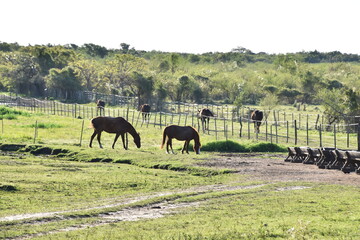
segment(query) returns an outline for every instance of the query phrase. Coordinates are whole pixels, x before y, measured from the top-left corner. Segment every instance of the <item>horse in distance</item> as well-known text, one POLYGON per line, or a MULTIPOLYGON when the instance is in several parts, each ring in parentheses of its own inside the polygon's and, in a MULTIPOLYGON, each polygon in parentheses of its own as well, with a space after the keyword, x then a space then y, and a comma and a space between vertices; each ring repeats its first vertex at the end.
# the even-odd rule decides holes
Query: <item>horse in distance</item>
POLYGON ((263 118, 263 112, 259 110, 255 110, 253 111, 252 111, 251 115, 251 119, 254 123, 254 129, 256 133, 260 133, 260 128, 261 122, 263 118))
POLYGON ((125 140, 124 137, 125 133, 129 133, 133 137, 135 145, 139 148, 141 147, 141 141, 139 133, 137 133, 134 127, 127 121, 124 118, 120 117, 112 118, 114 117, 104 117, 100 116, 100 117, 93 118, 91 121, 91 125, 94 129, 94 132, 91 137, 89 147, 92 147, 92 141, 97 134, 97 138, 99 145, 100 148, 103 148, 101 142, 101 133, 104 131, 108 133, 112 133, 116 134, 115 137, 112 147, 114 149, 115 144, 119 136, 121 136, 123 144, 124 149, 127 150, 128 148, 127 144, 125 144, 125 140))
POLYGON ((150 114, 151 106, 148 104, 144 104, 140 106, 140 111, 142 114, 142 116, 143 122, 147 120, 149 120, 150 116, 150 114))
POLYGON ((100 110, 100 116, 105 115, 105 103, 104 101, 99 99, 99 101, 98 99, 96 103, 97 107, 97 115, 99 115, 98 113, 100 110))
POLYGON ((209 128, 209 121, 210 117, 214 117, 214 115, 211 111, 211 110, 207 108, 204 108, 200 110, 199 109, 198 114, 199 118, 201 119, 202 125, 203 130, 208 130, 209 128))
POLYGON ((174 153, 172 146, 172 139, 174 138, 180 141, 185 141, 184 145, 182 149, 183 154, 185 150, 187 154, 188 152, 189 142, 194 139, 194 146, 193 148, 196 153, 196 154, 200 154, 200 146, 201 148, 200 138, 198 132, 194 128, 190 126, 186 126, 170 125, 165 128, 163 132, 163 138, 161 147, 162 149, 164 145, 166 142, 166 152, 169 153, 169 146, 173 155, 174 153))

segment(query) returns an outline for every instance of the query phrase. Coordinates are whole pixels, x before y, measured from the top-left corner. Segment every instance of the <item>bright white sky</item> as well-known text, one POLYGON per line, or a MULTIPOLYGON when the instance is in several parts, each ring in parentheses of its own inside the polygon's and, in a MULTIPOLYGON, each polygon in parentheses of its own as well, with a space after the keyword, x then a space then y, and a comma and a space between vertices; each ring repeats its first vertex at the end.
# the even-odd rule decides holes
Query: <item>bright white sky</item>
POLYGON ((337 51, 360 54, 360 0, 178 0, 0 0, 0 42, 17 43, 21 45, 50 44, 64 44, 73 43, 79 45, 86 43, 92 43, 106 47, 120 49, 120 43, 126 43, 138 50, 196 53, 213 52, 228 52, 232 49, 241 46, 256 52, 281 53, 317 50, 321 52, 337 51))

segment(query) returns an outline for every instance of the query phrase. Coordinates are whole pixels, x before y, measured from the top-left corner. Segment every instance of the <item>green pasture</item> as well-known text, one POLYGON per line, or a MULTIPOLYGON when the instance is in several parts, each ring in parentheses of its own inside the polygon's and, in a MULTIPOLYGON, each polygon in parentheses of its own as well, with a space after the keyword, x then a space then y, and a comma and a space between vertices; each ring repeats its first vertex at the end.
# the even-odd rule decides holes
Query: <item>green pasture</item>
MULTIPOLYGON (((321 121, 316 122, 311 116, 315 117, 316 106, 308 106, 309 111, 296 114, 296 109, 290 106, 283 106, 280 111, 287 113, 287 117, 276 116, 279 121, 273 122, 272 116, 277 114, 270 114, 267 122, 263 122, 258 135, 254 131, 253 123, 248 122, 246 118, 234 119, 222 118, 210 119, 209 129, 203 129, 200 121, 194 114, 184 112, 179 114, 152 112, 149 121, 145 122, 142 121, 140 112, 132 109, 113 107, 107 107, 105 114, 109 116, 121 116, 127 118, 141 135, 144 149, 158 149, 161 143, 162 131, 165 126, 170 124, 191 125, 198 129, 203 146, 209 142, 213 142, 230 140, 241 143, 247 143, 263 141, 286 146, 337 147, 343 149, 357 149, 357 131, 356 126, 339 125, 332 127, 321 126, 321 132, 319 129, 321 121), (296 130, 293 118, 296 118, 296 130)), ((16 142, 50 144, 81 145, 87 145, 93 131, 90 127, 90 119, 96 115, 95 104, 70 106, 75 112, 68 110, 69 105, 59 104, 53 109, 39 108, 35 110, 30 108, 23 108, 18 111, 23 114, 16 114, 2 113, 0 140, 4 142, 16 142)), ((111 146, 114 136, 105 132, 102 136, 105 148, 111 146)), ((121 140, 118 141, 117 148, 121 148, 121 140)), ((186 107, 180 111, 187 111, 186 107)), ((97 146, 96 139, 93 146, 97 146)))
MULTIPOLYGON (((104 150, 87 150, 78 148, 79 152, 86 152, 60 157, 31 156, 23 152, 1 157, 0 162, 1 175, 0 180, 0 218, 19 214, 56 213, 51 215, 39 216, 33 220, 24 218, 16 221, 0 221, 0 238, 5 239, 31 234, 48 233, 44 236, 32 235, 32 239, 359 239, 360 206, 357 204, 360 194, 357 187, 330 185, 302 182, 274 183, 252 181, 250 176, 233 174, 223 170, 208 170, 211 174, 203 175, 197 173, 207 171, 196 167, 194 163, 203 161, 211 155, 183 157, 179 155, 171 156, 171 163, 184 169, 155 169, 151 166, 140 166, 132 164, 75 161, 74 156, 84 156, 88 154, 104 157, 104 150), (122 221, 96 226, 102 219, 101 215, 122 210, 135 205, 139 207, 156 204, 163 202, 174 204, 183 203, 199 205, 180 208, 178 212, 169 213, 160 218, 131 221, 122 221), (196 191, 192 188, 208 185, 249 186, 249 188, 220 191, 196 191), (144 195, 151 197, 133 203, 119 204, 127 198, 139 197, 144 195), (65 229, 84 225, 89 227, 77 230, 55 232, 60 229, 65 229)), ((169 156, 162 153, 155 153, 152 162, 169 162, 169 156)), ((145 156, 131 150, 124 153, 123 159, 140 158, 145 156)))
POLYGON ((0 166, 0 239, 9 239, 27 235, 34 239, 359 239, 360 208, 358 201, 360 194, 358 187, 302 182, 273 183, 269 182, 253 181, 251 176, 238 174, 228 169, 218 169, 205 167, 200 164, 223 151, 231 152, 268 151, 284 152, 285 146, 258 141, 254 138, 221 137, 200 132, 203 149, 201 155, 180 153, 182 142, 174 141, 175 155, 165 154, 165 150, 160 148, 162 137, 162 127, 154 124, 134 123, 142 139, 142 147, 138 150, 129 135, 129 150, 123 150, 120 138, 114 149, 110 149, 115 135, 103 133, 102 138, 104 149, 100 149, 95 139, 92 149, 87 146, 93 130, 89 126, 89 119, 80 119, 67 116, 38 113, 11 113, 12 117, 4 117, 1 123, 1 148, 18 144, 19 150, 9 152, 1 151, 0 166), (142 219, 138 221, 117 221, 101 225, 97 224, 104 220, 103 215, 135 207, 155 206, 162 203, 175 204, 185 203, 193 205, 154 219, 142 219), (47 213, 36 217, 5 220, 8 216, 47 213), (222 190, 195 190, 201 187, 224 186, 236 187, 222 190), (78 229, 73 229, 74 226, 86 226, 78 229), (62 229, 71 229, 70 231, 58 231, 62 229), (138 197, 137 201, 128 201, 138 197))

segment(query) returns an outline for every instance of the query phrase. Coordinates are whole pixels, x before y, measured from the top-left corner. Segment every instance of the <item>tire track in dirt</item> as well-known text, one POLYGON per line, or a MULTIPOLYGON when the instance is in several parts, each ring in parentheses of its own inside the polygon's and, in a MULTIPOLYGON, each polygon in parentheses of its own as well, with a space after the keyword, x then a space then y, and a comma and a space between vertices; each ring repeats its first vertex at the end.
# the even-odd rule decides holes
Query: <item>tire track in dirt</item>
MULTIPOLYGON (((95 222, 87 224, 82 224, 74 225, 64 228, 40 233, 24 235, 12 238, 7 238, 10 240, 23 240, 64 232, 86 229, 109 224, 125 221, 136 221, 144 219, 153 219, 163 217, 170 214, 175 214, 189 207, 197 207, 208 200, 204 200, 192 202, 172 203, 165 200, 161 202, 139 207, 130 207, 114 212, 101 213, 97 216, 91 216, 99 218, 95 222)), ((193 193, 193 196, 213 192, 221 192, 239 190, 254 189, 269 185, 270 184, 258 184, 260 185, 237 186, 217 185, 213 185, 194 188, 182 191, 181 193, 193 193)), ((166 192, 162 193, 159 193, 155 195, 151 195, 128 199, 128 201, 124 201, 125 204, 130 202, 132 203, 153 197, 170 195, 171 194, 180 192, 166 192)), ((288 191, 305 189, 310 187, 300 186, 291 186, 293 187, 281 188, 277 188, 269 191, 288 191)), ((50 219, 37 219, 35 224, 48 223, 50 219)), ((107 206, 100 206, 97 208, 104 208, 107 206)), ((53 220, 58 221, 58 218, 53 220)), ((120 204, 116 205, 120 207, 120 204)))
POLYGON ((52 217, 58 215, 70 213, 74 213, 82 211, 111 208, 114 207, 118 207, 154 198, 159 197, 169 196, 173 194, 188 193, 201 194, 212 191, 226 191, 252 188, 264 186, 262 185, 239 186, 217 185, 207 185, 209 186, 204 186, 192 188, 180 191, 165 192, 153 193, 150 195, 145 195, 132 198, 125 199, 117 203, 104 205, 88 208, 80 209, 65 211, 61 211, 47 212, 28 214, 24 214, 8 216, 0 218, 0 222, 5 221, 15 221, 28 219, 41 218, 47 218, 52 217))
MULTIPOLYGON (((190 207, 195 207, 201 204, 203 201, 180 203, 172 203, 165 200, 163 202, 155 203, 140 207, 130 207, 114 212, 111 211, 94 216, 83 216, 80 218, 98 218, 95 223, 81 224, 51 231, 24 235, 7 239, 19 240, 28 239, 41 236, 49 235, 61 232, 66 232, 88 228, 124 221, 137 221, 143 219, 152 219, 159 218, 172 213, 175 213, 182 209, 190 207)), ((214 192, 223 192, 227 191, 253 189, 262 187, 268 184, 259 184, 257 185, 238 186, 220 185, 214 185, 202 186, 179 191, 163 192, 131 198, 129 198, 117 203, 82 209, 66 211, 59 211, 39 213, 18 215, 9 216, 0 218, 0 221, 5 221, 10 222, 29 219, 28 221, 13 225, 14 228, 17 225, 26 224, 30 225, 34 224, 44 224, 61 219, 73 219, 77 218, 73 216, 67 217, 61 215, 63 214, 74 213, 82 211, 97 209, 102 209, 125 206, 129 204, 164 196, 169 196, 173 194, 188 193, 194 196, 214 192)))

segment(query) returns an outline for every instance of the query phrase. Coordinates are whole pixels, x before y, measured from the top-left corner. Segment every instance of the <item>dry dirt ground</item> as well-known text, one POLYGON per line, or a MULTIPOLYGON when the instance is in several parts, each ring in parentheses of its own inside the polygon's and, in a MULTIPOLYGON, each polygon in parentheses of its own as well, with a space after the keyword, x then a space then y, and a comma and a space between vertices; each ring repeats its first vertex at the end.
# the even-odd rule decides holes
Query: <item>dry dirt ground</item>
POLYGON ((317 182, 334 184, 351 185, 360 186, 360 175, 353 172, 346 174, 339 170, 331 169, 319 169, 316 165, 308 164, 285 162, 284 160, 288 154, 258 153, 237 153, 235 154, 226 154, 216 155, 201 165, 217 168, 225 168, 234 170, 240 174, 247 174, 252 180, 263 180, 269 182, 307 181, 312 182, 317 182))

